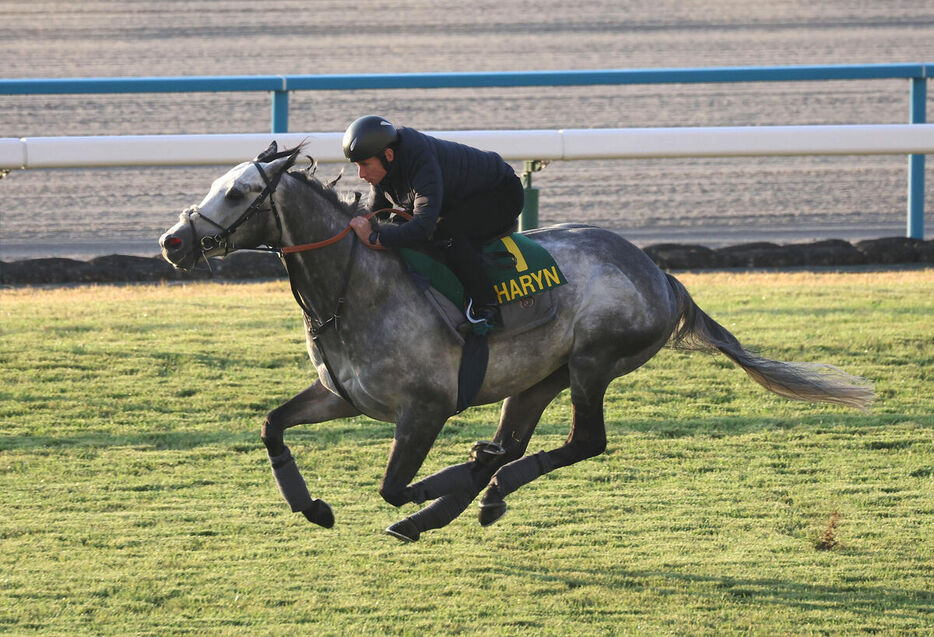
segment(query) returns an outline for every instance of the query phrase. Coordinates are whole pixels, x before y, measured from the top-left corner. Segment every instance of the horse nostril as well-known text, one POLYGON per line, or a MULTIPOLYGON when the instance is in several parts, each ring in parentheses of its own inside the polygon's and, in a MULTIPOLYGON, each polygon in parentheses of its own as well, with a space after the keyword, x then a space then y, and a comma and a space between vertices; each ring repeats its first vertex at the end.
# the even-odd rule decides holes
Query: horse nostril
POLYGON ((168 248, 179 248, 182 244, 182 240, 177 237, 173 236, 166 239, 164 245, 168 248))

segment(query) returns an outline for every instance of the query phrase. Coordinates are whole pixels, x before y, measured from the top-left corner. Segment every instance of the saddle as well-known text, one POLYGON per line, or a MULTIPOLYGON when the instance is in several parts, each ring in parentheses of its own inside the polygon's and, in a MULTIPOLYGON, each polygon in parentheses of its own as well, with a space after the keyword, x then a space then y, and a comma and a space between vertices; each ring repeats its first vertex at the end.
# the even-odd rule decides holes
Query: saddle
MULTIPOLYGON (((543 247, 521 234, 515 233, 492 240, 480 247, 487 266, 487 275, 493 286, 504 327, 496 330, 497 334, 514 336, 539 326, 554 318, 557 306, 551 291, 568 282, 554 259, 543 247)), ((465 311, 467 303, 464 286, 446 265, 440 249, 430 247, 423 249, 406 248, 397 250, 406 262, 409 272, 453 334, 463 343, 465 333, 471 331, 471 324, 466 320, 465 311)))
MULTIPOLYGON (((513 233, 494 240, 482 246, 481 251, 487 264, 487 273, 496 294, 503 326, 493 333, 499 337, 514 336, 552 321, 557 314, 557 301, 554 297, 554 289, 568 282, 554 259, 543 247, 523 235, 513 233)), ((462 346, 456 414, 470 406, 478 393, 484 379, 488 361, 488 334, 475 332, 465 315, 466 302, 464 286, 445 264, 440 250, 430 248, 423 250, 406 248, 398 250, 407 264, 409 272, 452 334, 462 346)))

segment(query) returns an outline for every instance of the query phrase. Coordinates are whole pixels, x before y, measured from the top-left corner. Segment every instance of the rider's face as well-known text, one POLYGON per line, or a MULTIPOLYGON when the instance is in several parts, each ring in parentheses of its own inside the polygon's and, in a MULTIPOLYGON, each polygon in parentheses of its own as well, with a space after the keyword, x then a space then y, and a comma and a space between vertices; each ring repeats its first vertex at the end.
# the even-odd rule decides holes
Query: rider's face
MULTIPOLYGON (((373 185, 379 184, 385 177, 387 173, 379 157, 374 156, 356 163, 358 170, 358 176, 373 185)), ((387 161, 391 162, 393 159, 393 149, 386 149, 385 154, 387 161)))

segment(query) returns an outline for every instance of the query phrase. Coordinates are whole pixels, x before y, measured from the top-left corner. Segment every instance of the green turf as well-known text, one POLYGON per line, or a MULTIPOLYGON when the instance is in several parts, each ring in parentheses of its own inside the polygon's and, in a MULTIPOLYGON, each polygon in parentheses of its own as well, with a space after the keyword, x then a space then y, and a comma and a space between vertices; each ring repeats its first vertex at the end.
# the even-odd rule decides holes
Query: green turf
MULTIPOLYGON (((338 519, 334 530, 321 529, 290 513, 276 490, 258 432, 264 413, 312 382, 299 315, 285 283, 7 289, 0 294, 0 631, 15 634, 415 635, 454 634, 560 635, 725 633, 780 634, 929 634, 934 626, 934 317, 934 271, 680 275, 700 305, 748 345, 775 359, 829 362, 875 382, 878 398, 870 413, 788 401, 767 393, 722 357, 665 350, 640 370, 613 383, 607 399, 608 453, 551 474, 510 496, 508 515, 491 528, 480 528, 473 507, 451 525, 407 546, 381 532, 416 507, 391 508, 376 494, 392 434, 391 427, 362 417, 289 430, 287 438, 314 496, 328 499, 338 519)), ((499 413, 496 405, 470 409, 447 424, 422 473, 463 461, 474 440, 491 437, 499 413)), ((546 412, 530 450, 556 447, 567 433, 570 405, 563 393, 546 412)))

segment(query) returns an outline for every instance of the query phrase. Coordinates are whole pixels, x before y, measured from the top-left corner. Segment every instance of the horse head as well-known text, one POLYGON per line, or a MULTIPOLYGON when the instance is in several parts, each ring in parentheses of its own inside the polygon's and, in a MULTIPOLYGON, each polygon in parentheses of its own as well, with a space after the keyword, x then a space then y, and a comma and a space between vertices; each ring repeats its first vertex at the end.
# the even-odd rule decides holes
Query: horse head
POLYGON ((255 248, 261 245, 277 245, 281 236, 281 227, 273 198, 273 194, 281 176, 294 164, 301 147, 279 152, 275 141, 253 160, 239 164, 214 181, 209 191, 198 205, 189 207, 180 214, 178 222, 163 234, 159 241, 163 257, 178 269, 189 270, 202 258, 225 255, 235 250, 255 248))

